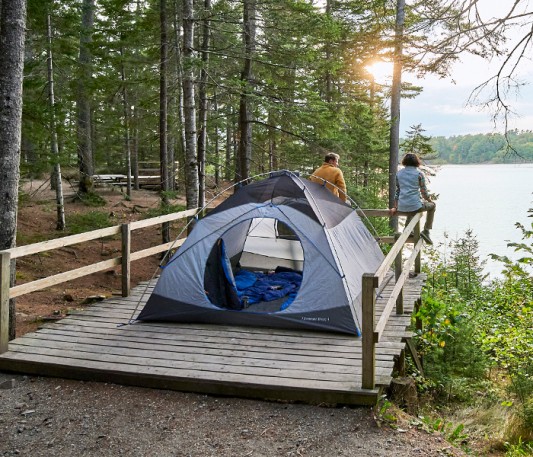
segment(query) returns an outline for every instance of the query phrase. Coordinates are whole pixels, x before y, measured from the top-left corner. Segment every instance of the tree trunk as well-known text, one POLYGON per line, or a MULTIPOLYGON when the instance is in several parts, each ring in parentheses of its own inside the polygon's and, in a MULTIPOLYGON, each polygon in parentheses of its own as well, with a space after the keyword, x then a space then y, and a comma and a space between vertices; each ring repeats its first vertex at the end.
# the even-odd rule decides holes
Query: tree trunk
POLYGON ((57 223, 56 230, 65 230, 66 227, 62 183, 61 169, 59 155, 57 132, 55 114, 55 105, 54 86, 53 69, 52 46, 52 39, 51 16, 47 13, 47 24, 48 46, 47 59, 48 81, 48 89, 50 112, 50 140, 52 160, 55 160, 55 163, 52 178, 53 186, 56 192, 57 223))
MULTIPOLYGON (((389 171, 389 208, 392 208, 394 204, 394 198, 396 186, 396 174, 398 166, 399 156, 400 126, 400 112, 401 90, 402 75, 403 53, 403 39, 405 12, 405 0, 397 0, 394 60, 392 85, 391 90, 391 115, 390 138, 389 171)), ((396 232, 398 228, 398 222, 396 217, 391 219, 391 228, 396 232)))
MULTIPOLYGON (((332 100, 332 96, 333 78, 331 72, 329 68, 328 67, 326 71, 325 97, 325 101, 330 104, 332 100)), ((331 45, 329 40, 325 43, 326 61, 326 65, 331 65, 332 56, 331 45)), ((330 20, 332 15, 333 10, 333 6, 334 0, 326 0, 326 15, 330 20)))
POLYGON ((139 140, 138 117, 138 109, 134 104, 132 107, 132 113, 131 117, 133 122, 132 143, 132 148, 131 152, 132 156, 132 164, 133 184, 133 188, 138 191, 140 187, 139 184, 139 140))
MULTIPOLYGON (((220 139, 218 125, 215 130, 214 158, 215 170, 215 186, 219 188, 221 176, 220 169, 221 164, 220 163, 220 150, 219 152, 220 144, 220 139)), ((218 100, 216 87, 213 94, 213 111, 218 114, 218 100)))
POLYGON ((77 107, 77 142, 78 162, 80 178, 79 185, 79 189, 80 193, 87 193, 92 191, 94 170, 92 144, 92 124, 91 115, 90 92, 88 87, 92 74, 92 57, 90 49, 90 44, 92 40, 92 32, 94 21, 95 0, 83 0, 82 9, 82 17, 80 37, 79 63, 80 77, 78 78, 77 107))
POLYGON ((125 61, 124 50, 122 45, 120 51, 122 60, 121 63, 121 74, 122 90, 123 112, 124 122, 123 126, 124 132, 124 147, 126 162, 126 174, 127 178, 126 189, 126 194, 131 200, 132 188, 132 174, 131 155, 130 133, 129 129, 130 119, 126 84, 125 61))
POLYGON ((209 32, 210 23, 209 19, 211 12, 211 0, 204 0, 204 19, 202 25, 202 43, 201 47, 202 67, 200 75, 199 96, 200 103, 199 106, 199 112, 200 132, 198 142, 198 161, 199 183, 199 199, 198 206, 203 207, 205 203, 205 165, 207 153, 207 131, 208 109, 207 82, 207 68, 209 61, 209 32))
MULTIPOLYGON (((168 43, 167 40, 167 13, 166 0, 160 0, 160 105, 159 128, 160 162, 161 200, 164 207, 169 206, 169 198, 168 193, 170 188, 169 183, 168 136, 167 138, 168 108, 167 78, 168 43)), ((162 242, 166 243, 170 241, 170 224, 165 222, 162 226, 162 242)))
POLYGON ((250 172, 252 155, 252 126, 251 103, 250 94, 253 83, 252 62, 253 56, 255 52, 256 10, 256 0, 244 0, 243 11, 243 29, 245 53, 244 65, 241 77, 243 84, 243 88, 240 98, 239 125, 240 138, 239 143, 237 174, 236 181, 242 181, 247 182, 250 176, 250 172))
POLYGON ((277 133, 274 127, 276 121, 273 113, 270 109, 268 117, 268 126, 269 124, 268 133, 268 167, 269 171, 276 169, 274 164, 277 164, 277 133))
POLYGON ((231 108, 227 109, 226 124, 226 137, 225 158, 224 171, 223 175, 225 180, 228 181, 231 179, 231 165, 233 156, 232 151, 233 153, 233 114, 231 108))
POLYGON ((193 41, 194 31, 193 0, 184 0, 183 7, 183 43, 184 73, 183 78, 185 143, 186 147, 185 154, 186 200, 187 209, 192 209, 198 207, 198 191, 199 187, 198 176, 197 149, 196 114, 195 103, 194 78, 194 68, 190 61, 193 59, 193 41))
MULTIPOLYGON (((178 0, 175 1, 174 26, 174 39, 175 57, 176 88, 178 96, 174 98, 175 110, 175 114, 177 117, 177 129, 176 147, 178 144, 180 149, 176 148, 179 152, 179 154, 175 154, 175 161, 178 157, 180 164, 185 163, 184 158, 186 147, 185 134, 184 129, 185 123, 185 119, 183 107, 183 65, 182 46, 180 42, 180 33, 182 29, 181 25, 183 22, 179 15, 178 0)), ((176 178, 174 175, 173 187, 175 188, 175 182, 176 178)), ((173 171, 175 167, 175 164, 173 164, 173 171)), ((180 166, 180 173, 182 169, 180 166)))
MULTIPOLYGON (((26 9, 26 0, 11 0, 0 2, 0 41, 2 48, 0 55, 0 250, 8 249, 16 246, 16 238, 18 199, 18 189, 20 173, 20 155, 21 133, 22 103, 22 89, 25 37, 26 9)), ((9 340, 14 339, 16 332, 15 301, 10 299, 9 312, 9 340)), ((15 285, 15 261, 12 261, 10 286, 15 285)))

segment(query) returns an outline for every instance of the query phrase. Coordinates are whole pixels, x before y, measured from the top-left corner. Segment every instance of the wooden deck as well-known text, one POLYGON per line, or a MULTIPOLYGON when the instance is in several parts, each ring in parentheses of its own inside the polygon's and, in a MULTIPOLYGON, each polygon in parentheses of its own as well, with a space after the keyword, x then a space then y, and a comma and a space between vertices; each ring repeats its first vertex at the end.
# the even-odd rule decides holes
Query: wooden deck
MULTIPOLYGON (((375 404, 382 388, 390 383, 396 359, 404 349, 414 303, 420 296, 424 275, 407 279, 403 294, 405 315, 391 314, 381 340, 376 346, 376 389, 366 390, 361 388, 362 354, 361 338, 319 332, 195 324, 159 323, 137 323, 125 325, 139 302, 138 313, 154 287, 154 282, 135 287, 129 297, 108 299, 10 342, 8 351, 0 355, 0 369, 15 372, 194 392, 267 399, 301 401, 314 403, 375 404)), ((376 303, 376 322, 379 318, 395 284, 392 279, 378 297, 376 303)))

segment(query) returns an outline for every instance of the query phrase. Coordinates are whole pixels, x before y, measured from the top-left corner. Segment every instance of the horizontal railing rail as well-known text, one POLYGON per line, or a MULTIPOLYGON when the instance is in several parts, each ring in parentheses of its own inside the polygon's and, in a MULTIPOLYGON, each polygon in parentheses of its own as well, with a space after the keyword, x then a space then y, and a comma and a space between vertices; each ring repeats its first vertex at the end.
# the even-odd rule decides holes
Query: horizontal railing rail
POLYGON ((9 300, 29 293, 41 290, 85 276, 110 269, 120 265, 122 276, 122 296, 128 296, 130 291, 130 276, 131 262, 167 251, 172 248, 177 248, 185 241, 182 239, 164 243, 131 253, 131 233, 136 230, 182 219, 196 216, 198 209, 191 209, 185 211, 132 222, 120 225, 41 242, 0 251, 0 353, 7 351, 9 336, 9 300), (121 255, 117 257, 39 279, 18 285, 10 286, 11 270, 11 260, 89 241, 121 235, 121 255))

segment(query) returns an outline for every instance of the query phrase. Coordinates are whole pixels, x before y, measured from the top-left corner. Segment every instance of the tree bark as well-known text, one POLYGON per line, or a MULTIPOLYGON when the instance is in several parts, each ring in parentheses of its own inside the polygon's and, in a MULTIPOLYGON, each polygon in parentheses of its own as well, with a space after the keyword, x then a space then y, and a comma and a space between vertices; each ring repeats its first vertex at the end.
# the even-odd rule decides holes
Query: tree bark
MULTIPOLYGON (((177 137, 175 140, 178 153, 174 155, 175 159, 179 157, 179 173, 182 173, 183 168, 181 165, 185 163, 184 158, 186 148, 185 133, 184 129, 185 123, 183 93, 183 63, 182 46, 180 34, 181 33, 183 21, 180 15, 180 11, 178 7, 178 0, 175 0, 174 25, 174 38, 175 58, 176 88, 178 96, 173 98, 174 104, 175 114, 177 118, 177 137)), ((176 182, 175 162, 173 165, 173 188, 176 189, 175 180, 176 182)))
POLYGON ((89 193, 92 189, 93 183, 94 167, 92 145, 92 124, 91 113, 90 92, 88 87, 92 74, 92 56, 90 48, 90 44, 92 41, 92 32, 94 21, 95 0, 83 0, 82 9, 82 17, 80 37, 79 62, 80 77, 78 79, 77 108, 77 142, 78 162, 80 178, 79 183, 79 189, 80 193, 89 193))
POLYGON ((240 138, 239 140, 238 161, 236 181, 242 181, 247 182, 250 176, 252 153, 252 119, 250 94, 253 83, 252 60, 255 52, 256 12, 256 0, 244 0, 243 11, 243 29, 245 53, 244 65, 240 80, 244 83, 240 98, 239 125, 240 138))
MULTIPOLYGON (((25 38, 26 4, 25 0, 12 0, 0 2, 0 41, 2 48, 0 55, 0 250, 8 249, 16 246, 16 238, 18 199, 18 189, 20 174, 20 163, 23 71, 25 38)), ((16 332, 15 302, 11 299, 9 309, 9 339, 14 339, 16 332)), ((15 261, 12 261, 10 286, 15 285, 15 261)))
MULTIPOLYGON (((391 89, 391 117, 390 136, 388 193, 389 207, 392 208, 394 204, 394 198, 396 186, 396 174, 398 166, 399 156, 400 124, 400 113, 401 91, 402 75, 403 53, 403 39, 405 15, 405 0, 397 0, 394 59, 392 86, 391 89)), ((391 228, 397 232, 398 225, 397 218, 391 218, 391 228)))
POLYGON ((231 178, 231 165, 234 158, 232 153, 233 151, 233 137, 234 139, 233 130, 233 115, 231 107, 227 107, 226 118, 226 134, 225 157, 225 163, 223 173, 224 179, 228 182, 231 178))
POLYGON ((47 59, 48 81, 48 90, 50 114, 49 120, 50 132, 50 143, 52 159, 55 161, 52 177, 53 187, 56 193, 56 202, 57 218, 56 229, 61 231, 66 229, 64 204, 61 169, 60 163, 55 112, 54 78, 53 69, 52 42, 52 36, 51 19, 50 14, 47 14, 47 28, 48 42, 47 59))
POLYGON ((183 7, 183 55, 184 73, 183 78, 185 143, 186 147, 185 154, 186 201, 187 209, 192 209, 198 207, 198 191, 199 187, 198 174, 197 140, 195 98, 194 81, 194 68, 191 62, 193 55, 194 18, 193 7, 193 0, 184 0, 183 7))
POLYGON ((209 28, 210 24, 209 17, 211 13, 211 0, 204 0, 204 19, 202 25, 202 43, 201 47, 202 67, 200 74, 199 97, 199 112, 200 132, 198 142, 198 161, 199 183, 199 206, 203 207, 205 203, 205 165, 207 153, 207 131, 208 109, 207 82, 207 68, 209 61, 209 28))
POLYGON ((122 45, 120 50, 121 58, 121 74, 122 90, 123 112, 124 121, 123 125, 124 139, 124 147, 126 162, 126 174, 127 178, 126 189, 126 195, 131 199, 132 191, 132 155, 131 151, 130 130, 129 126, 130 124, 130 113, 128 101, 128 95, 126 85, 125 56, 123 47, 122 45))
MULTIPOLYGON (((169 201, 168 192, 170 188, 169 181, 168 138, 167 134, 168 128, 168 102, 167 69, 168 52, 167 29, 167 9, 166 0, 160 0, 160 101, 159 132, 160 160, 161 200, 163 206, 169 206, 169 201)), ((162 243, 170 242, 170 224, 165 222, 162 226, 162 243)))

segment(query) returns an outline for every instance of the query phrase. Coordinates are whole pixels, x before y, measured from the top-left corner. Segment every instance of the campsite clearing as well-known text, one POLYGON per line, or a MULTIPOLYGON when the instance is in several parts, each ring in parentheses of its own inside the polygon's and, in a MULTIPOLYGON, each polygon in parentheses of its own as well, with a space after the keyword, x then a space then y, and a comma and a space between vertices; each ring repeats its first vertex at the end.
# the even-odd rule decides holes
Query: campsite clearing
MULTIPOLYGON (((369 408, 326 408, 302 404, 269 402, 124 386, 111 383, 85 382, 65 379, 30 376, 0 372, 0 384, 13 385, 11 389, 0 390, 0 455, 21 455, 67 457, 75 452, 87 456, 105 457, 123 455, 134 457, 153 455, 182 457, 304 456, 348 455, 353 456, 463 456, 463 452, 448 444, 439 433, 428 433, 418 426, 415 419, 398 411, 387 411, 398 418, 394 429, 385 425, 377 426, 373 410, 369 408)), ((21 336, 36 329, 45 322, 63 317, 67 312, 89 308, 82 303, 90 296, 104 295, 109 297, 120 288, 120 276, 113 271, 79 278, 76 282, 17 298, 17 335, 21 336)), ((53 256, 40 256, 36 260, 18 263, 18 275, 27 280, 38 277, 45 272, 78 267, 81 259, 93 263, 106 258, 115 248, 109 240, 95 248, 73 246, 53 256)), ((32 189, 26 189, 34 197, 19 211, 19 233, 29 242, 54 231, 53 193, 45 187, 35 194, 41 183, 34 181, 32 189)), ((139 210, 145 211, 158 205, 156 193, 135 190, 131 202, 125 202, 122 193, 109 190, 102 193, 108 202, 101 210, 124 220, 137 216, 139 210)), ((132 265, 132 284, 151 277, 158 263, 147 259, 132 265)), ((67 199, 67 213, 85 214, 95 209, 67 199)), ((160 235, 155 233, 150 241, 152 245, 160 235)))

